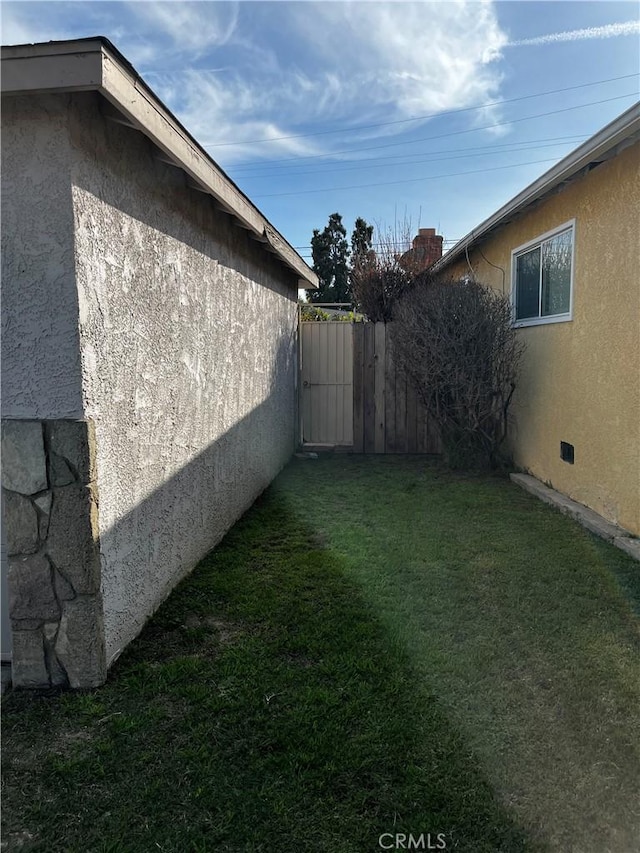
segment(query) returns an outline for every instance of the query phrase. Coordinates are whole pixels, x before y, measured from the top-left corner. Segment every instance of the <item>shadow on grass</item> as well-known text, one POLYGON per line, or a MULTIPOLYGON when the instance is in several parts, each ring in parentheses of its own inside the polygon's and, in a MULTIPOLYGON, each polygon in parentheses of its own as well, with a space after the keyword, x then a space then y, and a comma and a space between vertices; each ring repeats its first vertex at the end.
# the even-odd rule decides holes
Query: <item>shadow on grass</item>
POLYGON ((411 668, 423 685, 432 691, 451 725, 461 734, 491 784, 524 828, 555 851, 635 851, 638 837, 638 702, 640 634, 622 584, 639 589, 637 563, 617 549, 594 538, 576 523, 501 478, 451 473, 427 459, 383 457, 321 458, 311 463, 291 464, 276 482, 302 518, 325 535, 345 577, 353 581, 392 637, 403 644, 411 668))
POLYGON ((395 644, 353 584, 347 581, 339 561, 313 530, 296 520, 286 500, 270 489, 174 593, 118 663, 104 689, 84 694, 33 695, 14 693, 4 705, 4 837, 7 850, 128 851, 377 851, 396 836, 410 833, 427 848, 443 832, 448 850, 516 853, 535 848, 498 802, 463 739, 452 727, 435 698, 422 687, 399 644, 395 644))

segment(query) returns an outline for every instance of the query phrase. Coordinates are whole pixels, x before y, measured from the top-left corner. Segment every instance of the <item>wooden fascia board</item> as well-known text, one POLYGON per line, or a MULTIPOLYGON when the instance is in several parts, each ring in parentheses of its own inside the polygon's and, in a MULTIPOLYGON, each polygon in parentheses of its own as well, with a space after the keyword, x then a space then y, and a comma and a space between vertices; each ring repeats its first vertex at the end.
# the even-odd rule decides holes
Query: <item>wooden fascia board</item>
POLYGON ((72 44, 64 51, 52 49, 45 54, 35 50, 36 46, 4 47, 2 51, 2 63, 1 90, 3 95, 50 93, 97 90, 101 85, 103 68, 102 55, 102 44, 98 41, 92 41, 85 44, 76 43, 78 48, 74 49, 72 44))
POLYGON ((312 288, 318 285, 317 277, 293 249, 270 225, 255 207, 205 153, 178 123, 127 63, 101 37, 83 40, 3 47, 1 89, 3 95, 98 91, 124 119, 123 123, 136 128, 150 139, 172 164, 184 171, 194 186, 213 197, 222 209, 232 215, 240 226, 248 231, 312 288))
POLYGON ((317 279, 296 253, 237 188, 229 180, 196 146, 144 87, 104 49, 103 54, 104 59, 101 92, 130 122, 139 127, 173 163, 183 169, 192 181, 205 192, 211 194, 221 206, 235 217, 241 226, 260 238, 266 237, 269 244, 275 248, 275 254, 289 267, 313 287, 317 286, 317 279))
POLYGON ((125 70, 104 51, 101 93, 168 156, 188 174, 191 179, 202 185, 220 201, 233 210, 235 216, 252 230, 258 233, 262 230, 262 218, 244 198, 211 163, 207 161, 182 131, 145 91, 125 70))

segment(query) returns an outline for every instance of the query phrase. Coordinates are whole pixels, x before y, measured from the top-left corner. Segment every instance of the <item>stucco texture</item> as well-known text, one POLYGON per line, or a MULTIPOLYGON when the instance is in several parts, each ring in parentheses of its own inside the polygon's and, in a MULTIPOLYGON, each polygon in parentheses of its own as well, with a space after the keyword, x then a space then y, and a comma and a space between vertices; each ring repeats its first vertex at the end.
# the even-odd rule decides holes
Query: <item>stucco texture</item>
POLYGON ((294 448, 297 292, 297 279, 216 208, 211 197, 186 188, 184 173, 157 160, 150 144, 140 133, 102 119, 96 96, 76 96, 71 113, 71 136, 74 149, 72 182, 84 412, 96 427, 104 617, 108 660, 113 658, 135 635, 169 590, 221 537, 285 464, 294 448))
POLYGON ((75 284, 73 222, 70 176, 72 154, 67 125, 68 96, 9 97, 3 100, 2 113, 2 410, 4 418, 82 418, 77 296, 75 284))
MULTIPOLYGON (((575 258, 572 321, 527 327, 518 330, 526 348, 511 418, 510 441, 516 464, 543 481, 632 532, 640 536, 640 149, 638 142, 565 187, 486 238, 477 249, 470 252, 470 263, 478 279, 502 291, 503 274, 487 261, 503 269, 505 292, 511 291, 511 251, 570 220, 575 219, 575 258), (575 463, 571 465, 560 459, 560 441, 575 445, 575 463)), ((455 278, 469 271, 465 260, 451 265, 444 274, 455 278)))
MULTIPOLYGON (((18 168, 26 195, 30 170, 42 163, 39 193, 46 207, 45 230, 50 226, 55 273, 49 273, 42 246, 37 265, 25 265, 25 277, 38 278, 40 268, 47 270, 45 280, 27 282, 35 294, 39 333, 49 325, 62 351, 51 356, 74 376, 64 406, 47 387, 55 378, 36 346, 22 357, 38 362, 22 369, 34 374, 28 394, 15 393, 14 416, 62 417, 73 413, 95 424, 102 599, 107 661, 112 662, 180 579, 211 549, 275 476, 294 450, 296 366, 297 277, 216 206, 212 198, 187 187, 185 173, 158 160, 156 149, 142 133, 104 118, 97 93, 47 97, 40 150, 18 168), (49 282, 64 282, 64 293, 44 304, 49 282)), ((27 146, 38 108, 16 102, 11 123, 2 118, 17 147, 27 146)), ((8 351, 15 371, 18 333, 11 333, 8 351)), ((13 227, 13 238, 23 240, 24 209, 13 227)), ((42 217, 34 210, 34 233, 43 229, 42 217)), ((24 313, 13 304, 9 324, 24 313)))

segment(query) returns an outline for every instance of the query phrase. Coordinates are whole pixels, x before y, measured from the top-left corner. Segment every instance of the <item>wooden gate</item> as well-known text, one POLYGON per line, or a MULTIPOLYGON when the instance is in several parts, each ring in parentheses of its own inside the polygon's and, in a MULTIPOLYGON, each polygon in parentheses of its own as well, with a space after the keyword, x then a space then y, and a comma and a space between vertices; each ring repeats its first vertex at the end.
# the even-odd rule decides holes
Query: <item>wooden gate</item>
POLYGON ((301 432, 303 444, 341 448, 357 453, 407 453, 432 454, 441 452, 439 437, 414 387, 394 362, 388 327, 383 323, 309 322, 301 322, 301 363, 302 371, 301 432))
POLYGON ((301 322, 301 377, 302 381, 301 408, 301 432, 303 444, 352 447, 353 443, 353 324, 345 322, 311 322, 301 322))

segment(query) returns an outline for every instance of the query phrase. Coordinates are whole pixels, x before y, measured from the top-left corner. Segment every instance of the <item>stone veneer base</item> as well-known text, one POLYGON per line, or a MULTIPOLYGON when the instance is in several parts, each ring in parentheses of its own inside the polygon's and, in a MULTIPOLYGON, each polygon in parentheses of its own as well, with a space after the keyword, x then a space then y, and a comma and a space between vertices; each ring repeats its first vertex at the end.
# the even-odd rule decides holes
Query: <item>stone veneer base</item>
POLYGON ((7 420, 2 420, 2 490, 3 518, 9 565, 8 577, 9 605, 13 641, 12 682, 14 688, 44 688, 57 687, 90 688, 102 684, 107 678, 101 594, 94 428, 91 421, 65 420, 7 420))

